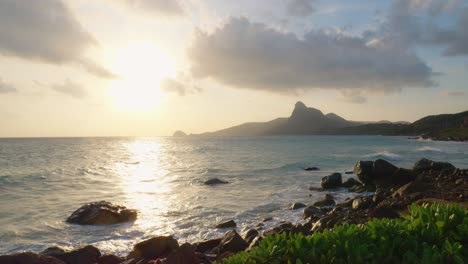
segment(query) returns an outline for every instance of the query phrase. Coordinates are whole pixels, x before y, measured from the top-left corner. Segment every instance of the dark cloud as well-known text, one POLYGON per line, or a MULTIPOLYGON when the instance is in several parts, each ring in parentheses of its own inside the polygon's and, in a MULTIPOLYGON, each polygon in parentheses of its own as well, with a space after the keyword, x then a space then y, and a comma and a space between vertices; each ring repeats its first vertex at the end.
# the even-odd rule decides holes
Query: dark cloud
POLYGON ((79 84, 73 82, 68 79, 61 84, 56 84, 52 86, 52 89, 56 91, 67 95, 75 98, 80 99, 87 98, 88 94, 85 88, 84 88, 79 84))
POLYGON ((112 74, 107 71, 90 60, 84 59, 83 55, 86 49, 97 44, 94 38, 87 32, 82 27, 67 7, 62 1, 58 0, 25 1, 11 0, 0 0, 0 53, 9 56, 13 56, 55 64, 62 64, 69 63, 81 65, 90 72, 100 77, 112 77, 112 74))
POLYGON ((419 1, 421 0, 395 0, 391 6, 386 19, 380 28, 372 34, 386 43, 392 43, 392 45, 407 46, 417 45, 424 46, 439 46, 444 49, 443 54, 449 56, 468 55, 468 31, 465 29, 468 24, 468 7, 459 1, 435 0, 419 1), (441 20, 445 15, 445 18, 455 22, 442 24, 441 20))
POLYGON ((19 91, 11 84, 4 82, 0 77, 0 94, 13 93, 15 93, 19 91))
POLYGON ((159 13, 164 15, 173 16, 178 16, 183 14, 184 12, 183 8, 180 2, 176 0, 120 0, 129 6, 136 9, 146 11, 159 13))
POLYGON ((302 39, 291 33, 285 33, 271 28, 261 23, 253 23, 245 18, 232 18, 223 26, 212 33, 197 32, 193 43, 188 52, 191 63, 193 75, 197 78, 211 77, 223 83, 239 88, 263 90, 279 93, 291 94, 305 90, 318 88, 329 89, 366 89, 388 91, 395 91, 405 87, 417 87, 434 85, 431 79, 433 72, 429 66, 410 50, 397 48, 380 43, 368 43, 367 39, 336 32, 310 31, 302 39))
POLYGON ((315 10, 313 5, 315 4, 316 0, 288 0, 286 9, 288 14, 293 16, 297 16, 304 17, 311 15, 315 10))

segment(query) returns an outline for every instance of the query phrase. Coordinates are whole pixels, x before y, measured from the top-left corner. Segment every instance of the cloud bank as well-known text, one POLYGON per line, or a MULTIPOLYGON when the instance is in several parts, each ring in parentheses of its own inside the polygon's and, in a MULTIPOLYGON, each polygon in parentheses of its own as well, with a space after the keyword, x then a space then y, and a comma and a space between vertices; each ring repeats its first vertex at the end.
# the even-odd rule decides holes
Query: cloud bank
POLYGON ((260 90, 286 94, 292 94, 306 90, 319 88, 326 89, 364 89, 387 92, 396 91, 406 87, 421 87, 434 85, 432 78, 434 74, 431 68, 413 52, 409 49, 403 49, 399 46, 387 45, 382 42, 369 42, 367 37, 353 36, 338 32, 329 32, 322 30, 313 30, 308 32, 301 38, 291 33, 283 32, 273 29, 262 23, 254 23, 245 18, 231 18, 228 22, 212 33, 197 32, 192 45, 188 51, 192 73, 197 78, 212 78, 222 83, 238 88, 260 90))
POLYGON ((67 79, 61 84, 56 84, 52 86, 52 89, 60 93, 70 96, 74 98, 81 99, 85 98, 89 95, 88 94, 85 88, 83 88, 80 84, 70 81, 72 80, 67 79))
POLYGON ((94 75, 105 78, 110 78, 114 76, 108 71, 94 62, 84 57, 84 53, 87 48, 97 45, 95 39, 87 32, 82 27, 62 1, 58 0, 25 1, 11 0, 0 0, 0 53, 9 56, 19 57, 24 59, 40 61, 55 64, 63 64, 70 63, 80 65, 94 75))
POLYGON ((289 15, 294 16, 305 17, 311 15, 315 10, 314 6, 313 6, 316 1, 317 0, 289 0, 286 7, 286 10, 289 15))

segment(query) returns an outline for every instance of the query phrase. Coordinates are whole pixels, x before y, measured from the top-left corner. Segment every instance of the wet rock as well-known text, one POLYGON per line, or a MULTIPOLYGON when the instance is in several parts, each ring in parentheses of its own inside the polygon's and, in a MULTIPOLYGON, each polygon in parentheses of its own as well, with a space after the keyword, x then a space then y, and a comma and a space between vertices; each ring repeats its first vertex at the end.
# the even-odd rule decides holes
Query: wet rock
POLYGON ((342 186, 346 188, 350 188, 354 186, 358 186, 362 184, 361 183, 355 179, 354 178, 351 178, 347 179, 347 180, 343 182, 342 186))
POLYGON ((372 178, 373 162, 371 161, 360 161, 358 162, 357 162, 354 168, 354 171, 360 181, 364 183, 370 183, 372 182, 372 178))
POLYGON ((213 239, 207 240, 193 244, 196 252, 205 253, 209 252, 220 244, 221 240, 221 238, 216 238, 218 239, 213 239))
POLYGON ((250 245, 250 244, 259 234, 259 232, 258 231, 254 229, 251 229, 246 231, 241 235, 244 240, 250 245))
POLYGON ((306 207, 306 205, 302 203, 293 203, 290 208, 292 210, 296 210, 301 208, 306 207))
POLYGON ((335 205, 337 203, 334 200, 333 196, 330 194, 326 194, 325 197, 325 199, 320 201, 315 202, 313 205, 318 207, 331 206, 335 205))
POLYGON ((303 219, 311 218, 313 219, 317 219, 323 216, 323 212, 318 207, 314 206, 309 206, 305 208, 304 207, 303 214, 303 219))
POLYGON ((97 262, 101 255, 100 251, 96 247, 88 245, 82 248, 71 251, 66 251, 58 247, 51 247, 47 249, 40 253, 41 255, 50 256, 59 259, 68 264, 93 264, 97 262))
POLYGON ((267 217, 263 219, 262 222, 272 221, 273 219, 273 217, 267 217))
POLYGON ((126 260, 122 258, 114 255, 108 254, 100 256, 97 262, 99 264, 119 264, 125 261, 126 260))
POLYGON ((414 172, 420 172, 430 170, 440 171, 443 170, 454 170, 455 168, 453 165, 447 162, 438 162, 423 158, 416 162, 413 168, 414 172))
POLYGON ((323 189, 337 188, 342 186, 342 175, 339 173, 333 173, 332 175, 326 176, 321 179, 321 185, 323 189))
POLYGON ((164 257, 168 255, 174 251, 179 247, 178 242, 171 236, 158 236, 138 243, 133 246, 133 251, 129 253, 127 259, 147 259, 147 260, 159 258, 164 257))
POLYGON ((123 206, 111 204, 110 202, 102 201, 98 201, 100 202, 95 202, 84 205, 72 213, 72 215, 66 219, 66 222, 74 224, 85 225, 109 225, 126 222, 132 222, 136 220, 137 216, 137 210, 129 209, 123 206))
POLYGON ((228 184, 229 182, 221 180, 217 178, 212 178, 214 179, 210 179, 204 182, 205 185, 215 185, 224 184, 228 184))
POLYGON ((378 159, 373 162, 372 179, 372 181, 378 186, 387 186, 391 184, 392 182, 392 176, 398 169, 399 168, 395 166, 389 162, 385 160, 381 159, 378 159))
POLYGON ((225 228, 236 227, 237 225, 234 220, 230 220, 222 223, 217 224, 216 227, 217 228, 225 228))
POLYGON ((346 175, 353 174, 354 174, 354 171, 346 171, 345 173, 346 175))
POLYGON ((6 255, 0 256, 0 263, 5 264, 66 264, 66 263, 59 259, 49 256, 42 255, 30 252, 24 252, 26 253, 22 253, 10 255, 6 255))
POLYGON ((160 261, 161 264, 198 264, 201 262, 200 261, 195 252, 190 244, 186 243, 185 243, 168 255, 168 257, 160 261))
POLYGON ((221 253, 228 252, 233 252, 235 253, 243 250, 247 248, 248 244, 247 243, 235 230, 230 230, 232 231, 227 232, 222 239, 219 246, 218 245, 220 254, 221 253))
POLYGON ((308 167, 303 169, 306 171, 316 171, 321 170, 319 168, 315 167, 308 167))

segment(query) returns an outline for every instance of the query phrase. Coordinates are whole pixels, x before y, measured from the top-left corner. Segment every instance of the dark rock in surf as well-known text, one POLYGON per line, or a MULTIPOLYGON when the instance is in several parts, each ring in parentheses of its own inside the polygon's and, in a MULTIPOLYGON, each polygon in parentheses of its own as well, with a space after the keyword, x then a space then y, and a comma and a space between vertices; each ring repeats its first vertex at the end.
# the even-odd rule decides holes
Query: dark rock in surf
POLYGON ((216 238, 218 239, 214 239, 208 240, 194 244, 195 250, 196 252, 205 253, 209 252, 220 244, 221 240, 220 238, 216 238))
POLYGON ((372 176, 373 162, 371 161, 360 161, 358 162, 357 162, 354 168, 354 171, 360 181, 364 183, 371 183, 372 181, 372 176))
POLYGON ((168 255, 180 247, 178 243, 172 236, 158 236, 160 237, 155 237, 138 243, 134 245, 133 251, 128 254, 127 259, 137 259, 135 260, 144 259, 149 260, 168 256, 168 255))
POLYGON ((323 216, 323 212, 318 207, 314 206, 309 206, 305 208, 304 207, 303 214, 303 219, 309 219, 307 218, 317 219, 323 216))
POLYGON ((322 188, 325 189, 337 188, 342 186, 342 175, 339 173, 334 173, 330 175, 322 178, 321 183, 322 188))
POLYGON ((336 204, 332 195, 331 194, 327 194, 326 193, 325 198, 326 199, 318 201, 313 204, 314 206, 321 207, 332 206, 336 204))
POLYGON ((48 248, 41 253, 41 255, 53 257, 61 260, 68 264, 92 264, 96 263, 101 256, 100 250, 93 246, 89 245, 82 248, 71 251, 66 251, 61 248, 57 247, 52 247, 48 248))
POLYGON ((111 204, 110 202, 102 201, 98 201, 100 202, 95 202, 84 205, 72 213, 72 215, 66 219, 66 222, 74 224, 85 225, 109 225, 121 223, 126 222, 132 222, 136 220, 137 216, 137 210, 129 209, 123 206, 111 204))
POLYGON ((455 170, 455 168, 451 163, 445 162, 438 162, 423 158, 415 163, 413 170, 416 172, 420 172, 430 170, 440 171, 445 170, 455 170))
POLYGON ((250 245, 253 240, 259 235, 259 232, 255 229, 250 229, 242 233, 241 237, 250 245))
POLYGON ((347 179, 347 180, 343 182, 342 186, 346 188, 352 188, 350 187, 361 185, 361 183, 355 179, 354 178, 351 178, 347 179))
POLYGON ((248 246, 247 242, 234 230, 231 230, 224 235, 218 247, 219 251, 219 253, 230 252, 231 252, 235 253, 243 250, 247 248, 248 246))
POLYGON ((214 179, 210 179, 204 182, 205 185, 215 185, 224 184, 228 184, 228 182, 226 181, 221 180, 217 178, 212 178, 214 179))
POLYGON ((234 220, 230 220, 222 223, 217 224, 216 227, 217 228, 225 228, 236 227, 237 225, 234 220))
POLYGON ((125 259, 111 254, 108 254, 100 256, 97 262, 99 264, 119 264, 125 261, 125 259))
POLYGON ((319 171, 320 169, 316 167, 308 167, 303 169, 306 171, 319 171))
POLYGON ((5 264, 66 264, 66 263, 59 259, 49 256, 42 255, 30 252, 23 252, 25 253, 21 253, 10 255, 6 255, 0 256, 0 263, 5 264))
POLYGON ((290 208, 292 210, 296 210, 301 208, 306 207, 306 205, 302 203, 293 203, 290 208))
POLYGON ((166 264, 196 264, 201 263, 197 255, 192 246, 188 243, 184 243, 178 248, 172 252, 166 257, 168 258, 163 259, 159 262, 155 262, 157 263, 166 264))

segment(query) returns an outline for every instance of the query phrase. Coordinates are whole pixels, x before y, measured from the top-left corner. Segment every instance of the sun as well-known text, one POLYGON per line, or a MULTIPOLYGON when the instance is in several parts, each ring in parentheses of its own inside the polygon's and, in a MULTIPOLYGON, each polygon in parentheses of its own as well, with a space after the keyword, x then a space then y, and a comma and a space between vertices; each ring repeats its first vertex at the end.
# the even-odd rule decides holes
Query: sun
POLYGON ((175 77, 176 73, 176 68, 173 59, 167 54, 161 51, 157 46, 146 43, 140 43, 125 47, 117 52, 112 63, 112 70, 120 77, 112 82, 110 89, 110 96, 116 109, 126 112, 148 112, 154 110, 159 104, 164 94, 160 91, 160 84, 163 79, 168 78, 175 77))

